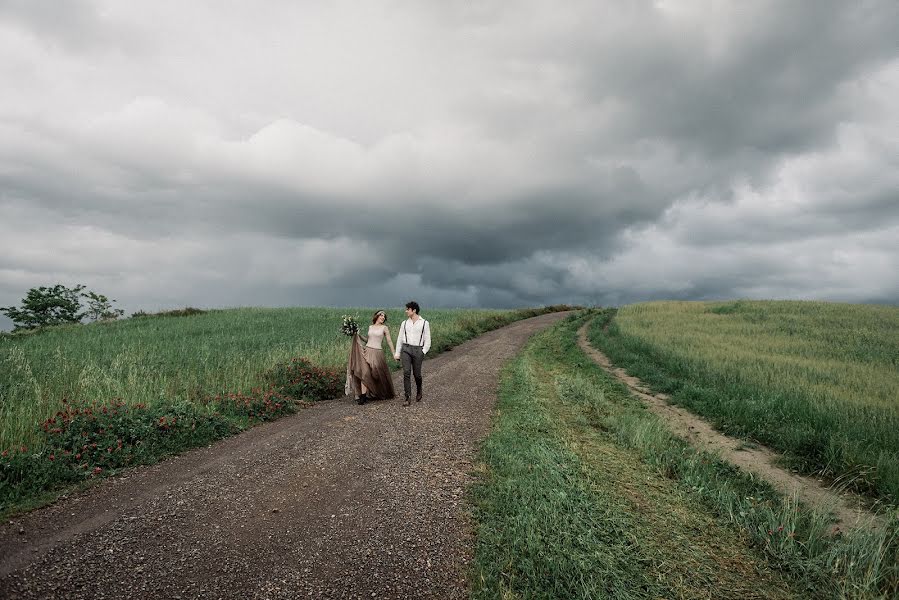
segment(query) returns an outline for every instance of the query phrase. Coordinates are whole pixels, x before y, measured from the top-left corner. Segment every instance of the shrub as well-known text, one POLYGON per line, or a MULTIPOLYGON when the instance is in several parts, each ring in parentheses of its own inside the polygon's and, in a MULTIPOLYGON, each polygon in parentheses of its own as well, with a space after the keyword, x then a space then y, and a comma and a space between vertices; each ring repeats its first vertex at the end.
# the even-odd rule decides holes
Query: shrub
POLYGON ((282 416, 295 412, 297 403, 293 398, 288 397, 273 389, 262 394, 258 389, 254 389, 252 394, 248 395, 236 393, 221 395, 205 399, 206 404, 214 404, 216 409, 225 415, 246 417, 251 421, 255 420, 266 421, 274 420, 282 416))
POLYGON ((64 485, 76 483, 130 465, 154 462, 163 456, 213 441, 234 432, 237 427, 221 414, 208 412, 192 404, 183 402, 167 406, 151 407, 141 404, 130 406, 117 399, 105 404, 71 404, 65 401, 65 408, 39 425, 45 441, 40 451, 30 452, 24 447, 4 451, 0 456, 0 510, 21 499, 64 485))
POLYGON ((192 307, 186 307, 182 309, 176 309, 154 313, 150 313, 140 310, 132 313, 131 318, 162 317, 180 317, 204 314, 208 311, 192 307))
POLYGON ((345 387, 345 374, 334 368, 326 368, 315 366, 309 359, 302 357, 298 357, 287 362, 278 364, 264 374, 264 378, 273 391, 284 396, 298 400, 304 399, 313 401, 329 399, 344 395, 345 387))

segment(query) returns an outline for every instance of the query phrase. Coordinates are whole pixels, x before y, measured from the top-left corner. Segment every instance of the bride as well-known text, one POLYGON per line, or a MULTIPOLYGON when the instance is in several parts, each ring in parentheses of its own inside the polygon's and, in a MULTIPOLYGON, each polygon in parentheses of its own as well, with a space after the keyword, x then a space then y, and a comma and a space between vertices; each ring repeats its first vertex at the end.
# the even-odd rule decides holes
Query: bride
POLYGON ((394 348, 389 329, 386 325, 387 316, 385 311, 379 310, 372 316, 372 324, 368 329, 368 336, 363 336, 358 333, 353 336, 348 363, 348 383, 358 404, 363 404, 370 399, 394 399, 395 393, 392 378, 382 347, 385 338, 393 355, 394 348), (362 345, 363 339, 367 344, 362 345))

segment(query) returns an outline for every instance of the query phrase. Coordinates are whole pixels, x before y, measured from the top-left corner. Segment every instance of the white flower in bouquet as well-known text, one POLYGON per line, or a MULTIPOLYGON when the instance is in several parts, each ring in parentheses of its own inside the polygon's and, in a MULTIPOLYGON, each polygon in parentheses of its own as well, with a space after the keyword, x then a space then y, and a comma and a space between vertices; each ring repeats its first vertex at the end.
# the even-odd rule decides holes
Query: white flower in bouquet
POLYGON ((341 327, 341 331, 344 335, 348 336, 352 336, 358 333, 359 329, 358 323, 355 317, 351 315, 343 315, 343 322, 341 327))

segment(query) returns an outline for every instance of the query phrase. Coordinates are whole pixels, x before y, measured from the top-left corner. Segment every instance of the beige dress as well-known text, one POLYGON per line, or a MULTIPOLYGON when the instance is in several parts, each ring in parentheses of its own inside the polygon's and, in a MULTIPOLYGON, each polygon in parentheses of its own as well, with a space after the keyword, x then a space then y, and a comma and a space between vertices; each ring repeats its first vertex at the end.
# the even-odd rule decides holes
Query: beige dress
POLYGON ((368 342, 363 347, 361 338, 357 335, 353 337, 348 364, 348 378, 347 393, 352 392, 356 398, 361 395, 362 383, 367 389, 368 398, 385 399, 391 399, 396 397, 391 374, 382 347, 386 328, 382 326, 372 325, 368 331, 368 342))

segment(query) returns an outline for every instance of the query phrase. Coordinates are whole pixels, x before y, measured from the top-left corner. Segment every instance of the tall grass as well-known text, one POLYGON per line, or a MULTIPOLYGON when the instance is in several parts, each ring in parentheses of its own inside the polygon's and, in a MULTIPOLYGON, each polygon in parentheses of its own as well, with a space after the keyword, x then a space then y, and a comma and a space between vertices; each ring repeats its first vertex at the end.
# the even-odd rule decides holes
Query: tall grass
MULTIPOLYGON (((339 333, 342 314, 356 314, 365 328, 374 309, 296 308, 242 308, 181 317, 133 318, 114 322, 52 328, 29 336, 0 336, 0 450, 15 446, 40 446, 41 440, 37 425, 61 409, 63 397, 76 401, 106 401, 118 397, 130 405, 141 403, 152 406, 195 401, 203 397, 224 393, 247 393, 261 384, 261 374, 276 364, 302 355, 320 366, 333 367, 345 364, 349 341, 339 333)), ((480 332, 540 311, 454 310, 426 310, 423 315, 432 323, 434 354, 480 332)), ((386 311, 394 341, 404 314, 398 309, 386 311)))
POLYGON ((658 302, 621 307, 611 324, 595 322, 589 338, 618 365, 672 396, 673 401, 709 418, 726 433, 753 438, 788 454, 792 466, 806 473, 814 473, 887 502, 899 502, 899 308, 813 302, 741 301, 733 302, 658 302))

